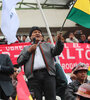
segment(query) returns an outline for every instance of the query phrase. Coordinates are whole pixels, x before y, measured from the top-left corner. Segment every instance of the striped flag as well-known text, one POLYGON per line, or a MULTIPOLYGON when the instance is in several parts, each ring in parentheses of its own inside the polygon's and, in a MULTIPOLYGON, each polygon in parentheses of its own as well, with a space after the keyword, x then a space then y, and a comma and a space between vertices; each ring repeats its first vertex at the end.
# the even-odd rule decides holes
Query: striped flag
POLYGON ((90 28, 90 0, 77 0, 70 12, 68 16, 67 15, 67 19, 69 19, 87 28, 90 28))
POLYGON ((18 82, 16 87, 17 93, 16 99, 14 100, 33 100, 33 99, 30 93, 26 83, 24 79, 23 74, 21 71, 17 76, 17 78, 18 82))
POLYGON ((1 24, 1 30, 7 40, 8 44, 14 43, 17 39, 16 36, 17 31, 19 27, 19 20, 17 14, 15 10, 16 3, 17 3, 22 0, 2 0, 2 9, 1 24))
POLYGON ((87 75, 90 76, 90 67, 89 65, 87 75))
POLYGON ((18 100, 17 94, 15 100, 18 100))

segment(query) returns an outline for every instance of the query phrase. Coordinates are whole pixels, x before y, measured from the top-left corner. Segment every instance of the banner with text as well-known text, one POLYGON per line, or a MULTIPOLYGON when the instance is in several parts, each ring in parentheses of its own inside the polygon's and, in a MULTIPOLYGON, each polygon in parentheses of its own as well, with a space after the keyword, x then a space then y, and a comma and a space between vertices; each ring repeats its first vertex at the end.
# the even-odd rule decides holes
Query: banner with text
MULTIPOLYGON (((90 66, 90 44, 84 43, 80 44, 82 43, 64 43, 64 49, 62 53, 61 53, 59 57, 61 64, 61 65, 66 73, 70 73, 73 67, 77 65, 79 62, 83 62, 84 63, 88 65, 86 66, 90 66)), ((17 58, 18 56, 25 46, 30 45, 30 43, 14 43, 16 44, 6 45, 0 45, 0 54, 7 54, 9 55, 11 59, 13 64, 17 64, 17 58)))
POLYGON ((61 53, 59 57, 60 59, 61 65, 66 73, 67 73, 71 72, 73 67, 77 65, 77 64, 81 62, 87 64, 87 66, 90 66, 90 44, 84 43, 64 43, 64 49, 62 53, 61 53))

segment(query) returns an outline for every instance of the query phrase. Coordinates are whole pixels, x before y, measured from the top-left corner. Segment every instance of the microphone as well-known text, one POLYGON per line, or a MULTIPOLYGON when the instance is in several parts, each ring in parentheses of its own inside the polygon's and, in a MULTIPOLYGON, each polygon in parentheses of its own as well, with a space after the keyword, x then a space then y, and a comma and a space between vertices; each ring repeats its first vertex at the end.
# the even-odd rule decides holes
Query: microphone
POLYGON ((36 42, 36 38, 33 38, 33 44, 37 43, 36 42))

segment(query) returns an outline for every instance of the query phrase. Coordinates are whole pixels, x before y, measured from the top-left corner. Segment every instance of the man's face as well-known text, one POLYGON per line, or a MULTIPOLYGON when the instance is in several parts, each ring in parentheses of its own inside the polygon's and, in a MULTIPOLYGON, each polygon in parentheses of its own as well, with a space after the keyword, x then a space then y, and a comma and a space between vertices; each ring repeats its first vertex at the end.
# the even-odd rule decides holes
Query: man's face
POLYGON ((32 42, 34 37, 36 40, 36 42, 38 42, 42 40, 42 35, 40 31, 38 30, 36 30, 32 32, 31 38, 32 42))
POLYGON ((77 72, 76 75, 77 79, 81 81, 83 81, 87 79, 87 71, 85 70, 81 70, 77 72))
POLYGON ((24 37, 23 35, 23 41, 27 40, 26 39, 25 35, 24 37))
POLYGON ((70 33, 69 36, 70 39, 73 39, 74 36, 73 33, 70 33))
POLYGON ((85 35, 81 35, 81 40, 84 41, 86 40, 86 36, 85 35))

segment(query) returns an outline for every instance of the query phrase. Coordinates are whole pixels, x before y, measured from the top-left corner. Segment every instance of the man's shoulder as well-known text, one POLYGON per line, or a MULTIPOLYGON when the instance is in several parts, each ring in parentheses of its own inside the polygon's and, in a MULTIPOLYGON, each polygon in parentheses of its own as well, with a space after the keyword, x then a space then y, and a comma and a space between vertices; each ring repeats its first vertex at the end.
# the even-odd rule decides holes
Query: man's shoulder
POLYGON ((9 55, 7 54, 0 54, 0 57, 9 57, 9 55))
POLYGON ((0 54, 0 60, 3 61, 10 59, 9 55, 7 54, 0 54))
POLYGON ((32 45, 27 45, 29 46, 26 46, 22 49, 27 49, 32 45))
POLYGON ((52 44, 48 42, 42 42, 39 44, 43 45, 52 46, 52 44))
POLYGON ((39 43, 41 44, 50 44, 50 42, 49 42, 44 41, 44 42, 39 43))

